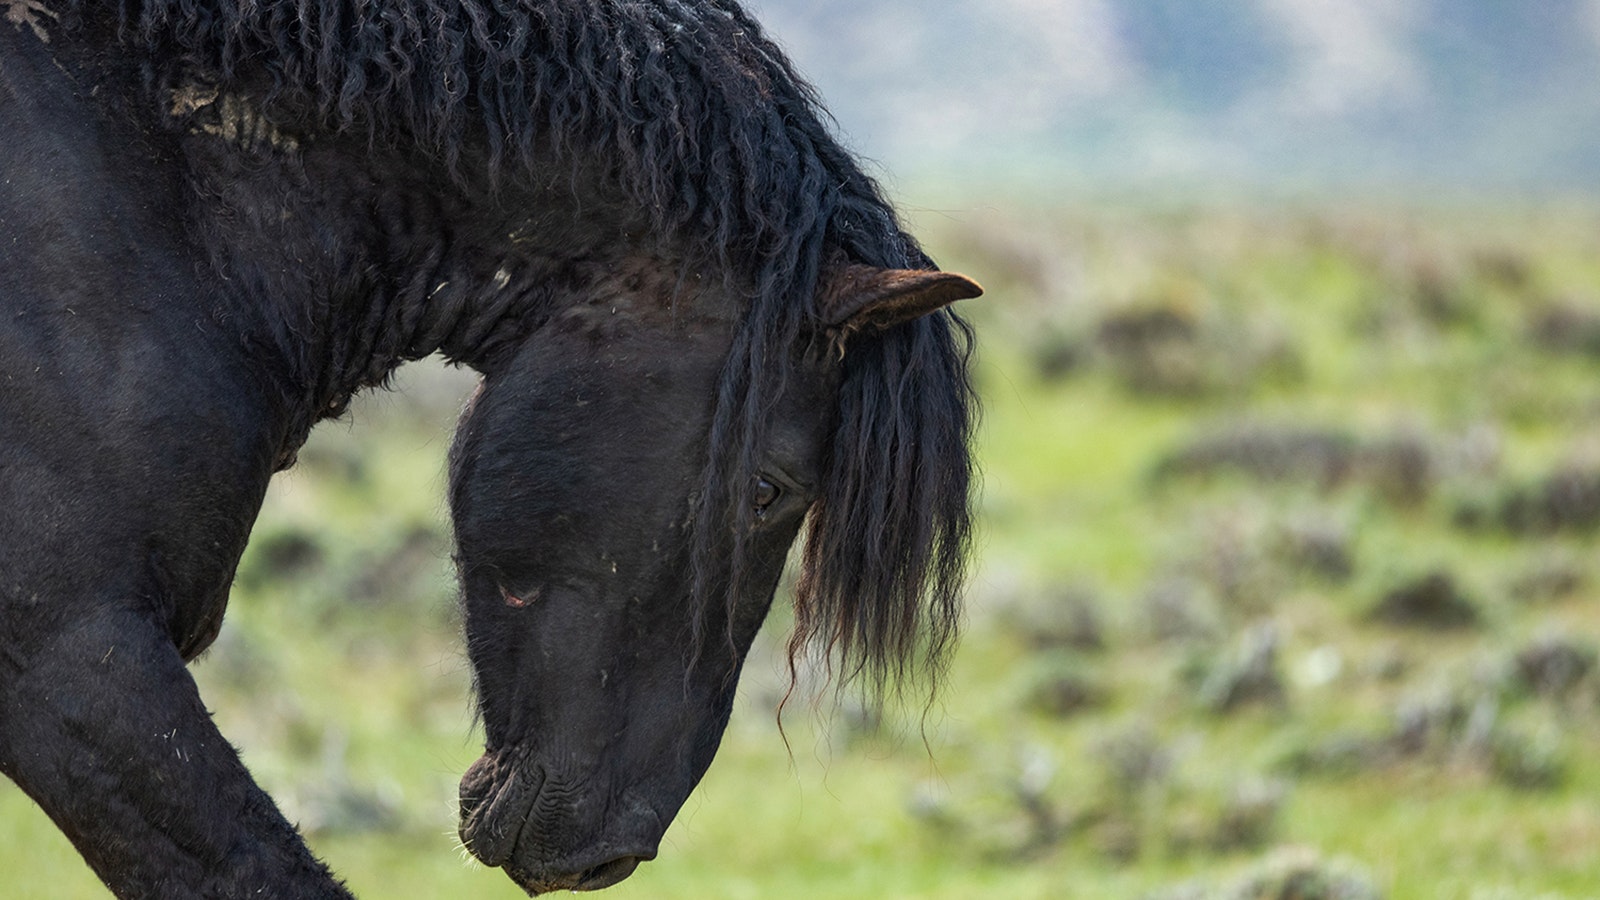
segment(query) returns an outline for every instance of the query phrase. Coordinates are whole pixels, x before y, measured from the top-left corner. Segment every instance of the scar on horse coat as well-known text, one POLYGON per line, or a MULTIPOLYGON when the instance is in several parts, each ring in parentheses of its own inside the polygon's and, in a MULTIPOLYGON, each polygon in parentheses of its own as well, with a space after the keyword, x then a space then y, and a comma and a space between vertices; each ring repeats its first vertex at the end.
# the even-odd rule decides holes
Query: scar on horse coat
POLYGON ((214 727, 185 667, 218 633, 234 572, 272 473, 290 466, 309 429, 404 362, 438 352, 483 374, 451 448, 449 489, 466 634, 487 746, 461 782, 461 835, 469 851, 531 892, 609 886, 655 855, 661 835, 711 761, 728 717, 741 662, 768 609, 788 550, 805 527, 793 648, 819 644, 840 674, 880 691, 941 669, 954 637, 969 528, 970 333, 945 307, 981 292, 969 279, 937 271, 851 157, 828 134, 817 99, 755 22, 733 0, 378 0, 335 2, 7 0, 0 36, 0 591, 0 768, 46 810, 119 897, 346 897, 214 727))

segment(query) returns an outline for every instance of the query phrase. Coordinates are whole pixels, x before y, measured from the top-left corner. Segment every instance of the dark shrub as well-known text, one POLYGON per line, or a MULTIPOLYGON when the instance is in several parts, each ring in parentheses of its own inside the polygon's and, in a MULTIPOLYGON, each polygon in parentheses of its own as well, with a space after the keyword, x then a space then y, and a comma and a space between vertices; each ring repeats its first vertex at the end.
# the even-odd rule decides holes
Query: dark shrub
POLYGON ((1481 615, 1478 606, 1459 589, 1453 576, 1449 572, 1435 571, 1389 590, 1369 613, 1369 618, 1374 621, 1401 626, 1440 629, 1452 629, 1472 627, 1480 623, 1481 615))

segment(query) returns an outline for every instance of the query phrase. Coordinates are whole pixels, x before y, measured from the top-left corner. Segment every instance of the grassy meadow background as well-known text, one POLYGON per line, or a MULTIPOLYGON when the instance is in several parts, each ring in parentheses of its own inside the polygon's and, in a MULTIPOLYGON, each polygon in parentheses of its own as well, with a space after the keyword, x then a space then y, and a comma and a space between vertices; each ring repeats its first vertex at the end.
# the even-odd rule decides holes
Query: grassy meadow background
MULTIPOLYGON (((911 211, 941 263, 974 274, 991 292, 966 308, 980 335, 982 525, 964 644, 924 728, 917 707, 879 715, 813 685, 776 726, 788 610, 780 602, 760 639, 719 757, 650 862, 611 896, 704 898, 1049 897, 1258 900, 1600 897, 1600 209, 1576 204, 1047 204, 995 201, 911 211)), ((455 837, 455 783, 479 749, 455 610, 442 493, 445 447, 470 376, 424 364, 315 434, 297 469, 277 479, 241 569, 221 639, 193 668, 222 728, 323 857, 365 898, 519 897, 501 873, 468 862, 455 837)), ((50 823, 9 782, 0 784, 0 897, 107 897, 50 823)))

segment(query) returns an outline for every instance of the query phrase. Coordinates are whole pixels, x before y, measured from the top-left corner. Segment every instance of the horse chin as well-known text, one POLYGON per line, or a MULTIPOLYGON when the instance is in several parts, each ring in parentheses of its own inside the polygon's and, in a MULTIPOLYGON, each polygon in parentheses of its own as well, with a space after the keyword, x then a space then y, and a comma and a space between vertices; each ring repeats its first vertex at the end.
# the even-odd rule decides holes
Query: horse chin
POLYGON ((506 864, 503 868, 508 876, 531 896, 560 890, 571 891, 593 891, 610 887, 624 880, 634 872, 640 862, 648 860, 648 856, 622 856, 583 870, 563 875, 536 874, 525 870, 513 863, 506 864))

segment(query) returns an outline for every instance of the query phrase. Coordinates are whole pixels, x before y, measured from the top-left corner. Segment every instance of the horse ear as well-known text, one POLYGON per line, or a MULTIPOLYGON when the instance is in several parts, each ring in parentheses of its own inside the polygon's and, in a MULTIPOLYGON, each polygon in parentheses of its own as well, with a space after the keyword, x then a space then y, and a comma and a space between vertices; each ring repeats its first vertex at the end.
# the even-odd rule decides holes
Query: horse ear
POLYGON ((960 274, 935 271, 886 269, 862 265, 851 264, 836 270, 826 283, 819 307, 829 329, 842 338, 856 332, 883 330, 935 312, 955 302, 981 296, 984 289, 974 281, 960 274))

